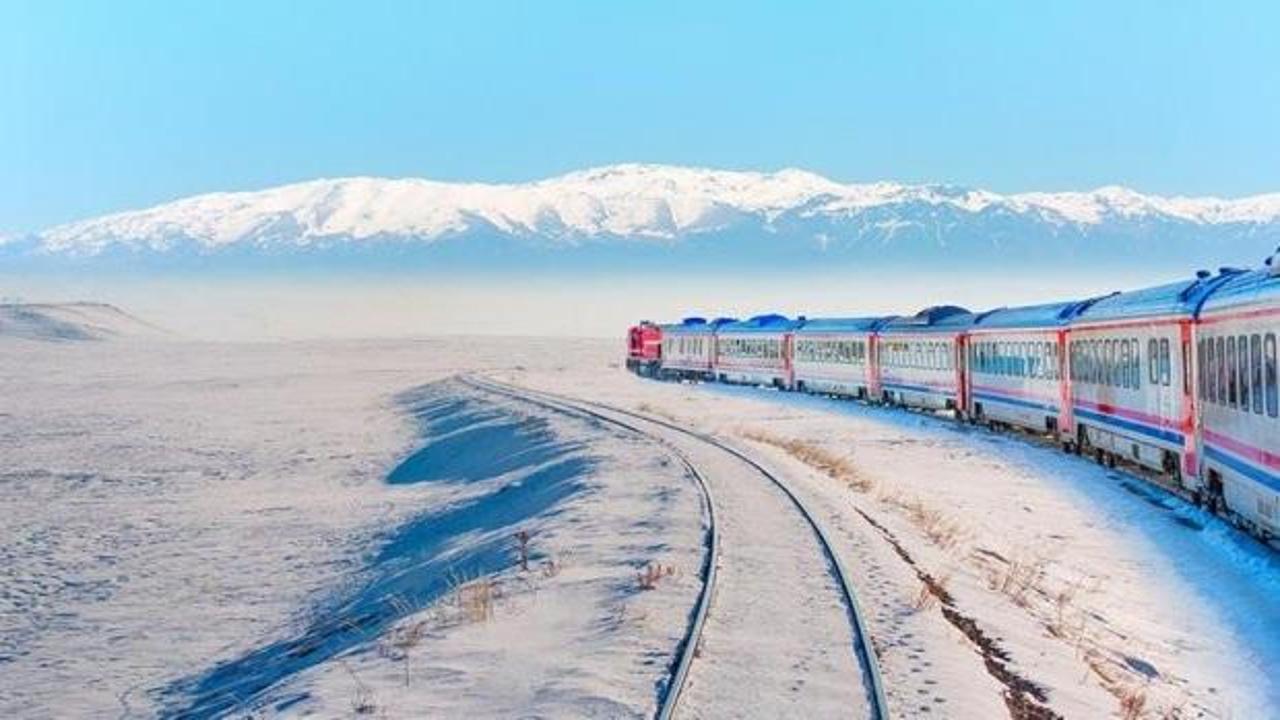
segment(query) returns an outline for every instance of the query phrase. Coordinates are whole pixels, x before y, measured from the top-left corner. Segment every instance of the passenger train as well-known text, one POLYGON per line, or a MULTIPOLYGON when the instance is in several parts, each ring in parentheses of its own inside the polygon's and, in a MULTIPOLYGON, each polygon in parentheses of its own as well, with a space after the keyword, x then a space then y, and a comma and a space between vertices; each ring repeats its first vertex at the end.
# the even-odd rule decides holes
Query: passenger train
POLYGON ((954 306, 931 307, 907 317, 789 318, 771 313, 742 320, 688 318, 677 324, 642 323, 629 329, 627 367, 640 374, 661 379, 751 384, 927 410, 952 411, 957 418, 996 427, 1019 428, 1053 438, 1067 452, 1089 455, 1104 464, 1131 463, 1163 476, 1166 484, 1269 541, 1280 537, 1280 390, 1277 375, 1277 337, 1280 333, 1280 251, 1257 270, 1224 269, 1166 285, 1075 301, 973 312, 954 306))

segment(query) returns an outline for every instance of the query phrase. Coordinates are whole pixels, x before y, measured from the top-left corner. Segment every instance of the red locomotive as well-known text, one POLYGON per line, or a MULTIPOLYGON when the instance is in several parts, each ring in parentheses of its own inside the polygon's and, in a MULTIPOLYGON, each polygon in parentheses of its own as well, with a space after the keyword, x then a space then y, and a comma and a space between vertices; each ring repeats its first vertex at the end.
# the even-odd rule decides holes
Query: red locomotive
POLYGON ((662 332, 660 326, 648 321, 642 321, 640 324, 630 327, 627 334, 627 368, 633 372, 645 376, 654 377, 658 375, 661 366, 662 332))

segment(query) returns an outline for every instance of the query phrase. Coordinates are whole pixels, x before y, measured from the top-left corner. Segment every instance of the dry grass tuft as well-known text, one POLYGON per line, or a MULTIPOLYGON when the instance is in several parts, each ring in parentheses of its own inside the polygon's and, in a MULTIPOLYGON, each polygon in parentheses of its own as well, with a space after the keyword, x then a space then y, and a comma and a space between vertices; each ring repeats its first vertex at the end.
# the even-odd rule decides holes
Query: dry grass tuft
POLYGON ((928 541, 942 550, 950 550, 956 547, 964 534, 962 526, 939 511, 928 507, 919 498, 907 500, 902 494, 883 494, 877 497, 882 502, 898 508, 904 512, 908 520, 919 529, 928 541))
POLYGON ((1144 690, 1132 686, 1121 689, 1118 694, 1120 710, 1120 717, 1124 720, 1138 720, 1143 716, 1147 702, 1147 696, 1144 690))
POLYGON ((449 581, 453 602, 463 620, 472 623, 484 622, 493 618, 495 613, 495 605, 498 595, 497 581, 490 577, 468 577, 461 575, 451 575, 449 581))
POLYGON ((847 458, 836 455, 815 444, 792 438, 784 438, 757 430, 745 430, 740 433, 744 438, 781 449, 798 460, 832 478, 844 483, 854 490, 860 492, 870 492, 874 486, 872 481, 858 473, 854 465, 847 458))
POLYGON ((403 666, 403 678, 405 687, 409 687, 411 678, 411 659, 412 651, 419 646, 427 635, 430 622, 428 619, 415 622, 403 624, 393 629, 382 641, 379 647, 379 655, 394 662, 400 662, 403 666))
POLYGON ((1043 576, 1046 562, 1042 557, 1029 560, 1013 557, 1000 569, 991 571, 987 578, 989 588, 1007 596, 1019 607, 1027 607, 1032 591, 1036 589, 1043 576))
POLYGON ((378 709, 372 689, 359 678, 351 667, 344 661, 340 661, 343 667, 355 682, 355 689, 351 698, 351 706, 353 714, 360 716, 372 714, 378 709))
POLYGON ((662 578, 673 576, 676 569, 672 566, 666 566, 656 563, 649 563, 637 576, 637 583, 640 590, 645 591, 656 589, 662 578))
POLYGON ((635 406, 636 411, 647 415, 660 417, 672 422, 679 422, 679 418, 672 414, 654 406, 646 402, 641 402, 635 406))

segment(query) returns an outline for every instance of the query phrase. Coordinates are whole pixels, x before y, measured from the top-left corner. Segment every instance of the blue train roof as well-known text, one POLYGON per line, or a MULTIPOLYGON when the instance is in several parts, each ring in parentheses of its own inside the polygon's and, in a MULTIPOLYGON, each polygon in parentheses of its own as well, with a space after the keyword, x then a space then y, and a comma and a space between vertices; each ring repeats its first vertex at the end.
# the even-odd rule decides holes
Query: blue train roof
POLYGON ((1099 299, 1095 298, 1087 300, 1051 303, 1014 307, 1003 307, 985 312, 976 316, 974 324, 977 328, 1023 328, 1062 327, 1099 299))
POLYGON ((893 319, 893 316, 882 317, 828 318, 813 318, 804 320, 804 324, 796 330, 796 334, 815 333, 858 332, 869 332, 877 330, 886 321, 893 319))
POLYGON ((880 328, 881 332, 887 333, 900 332, 956 332, 972 326, 977 316, 964 308, 950 305, 928 307, 913 316, 897 317, 887 320, 880 328))
POLYGON ((669 333, 704 334, 712 333, 723 325, 736 322, 737 319, 721 317, 709 321, 701 317, 686 317, 679 323, 668 324, 661 326, 664 332, 669 333))
POLYGON ((742 333, 772 333, 792 331, 804 323, 803 319, 792 320, 782 315, 772 314, 755 316, 747 320, 726 323, 718 329, 719 333, 725 334, 742 333))
MULTIPOLYGON (((1280 298, 1280 266, 1274 268, 1269 266, 1261 269, 1236 275, 1216 288, 1203 303, 1203 309, 1219 309, 1268 299, 1273 300, 1280 298)), ((1270 263, 1280 263, 1280 259, 1272 259, 1270 263)))
POLYGON ((1224 269, 1215 275, 1202 272, 1192 279, 1133 291, 1116 293, 1099 299, 1077 315, 1076 321, 1094 321, 1172 315, 1189 315, 1197 312, 1200 306, 1213 291, 1243 271, 1224 269))

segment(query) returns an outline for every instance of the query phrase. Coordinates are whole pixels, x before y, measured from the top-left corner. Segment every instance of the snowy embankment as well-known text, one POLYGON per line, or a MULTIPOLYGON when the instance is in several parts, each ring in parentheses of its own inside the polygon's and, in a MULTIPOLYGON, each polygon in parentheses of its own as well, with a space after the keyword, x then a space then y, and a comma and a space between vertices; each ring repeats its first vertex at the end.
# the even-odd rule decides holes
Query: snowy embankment
POLYGON ((1270 671, 1280 658, 1280 557, 1221 522, 1137 480, 1052 449, 937 417, 753 388, 657 383, 614 371, 588 375, 529 371, 507 375, 511 381, 645 409, 715 433, 764 458, 815 506, 823 510, 868 608, 894 716, 967 717, 1271 717, 1280 705, 1280 686, 1270 671))
POLYGON ((388 717, 471 714, 504 716, 525 709, 552 715, 636 716, 651 713, 697 592, 703 517, 696 488, 667 454, 643 442, 587 423, 471 394, 451 382, 402 391, 476 365, 476 358, 548 368, 559 360, 549 341, 456 340, 245 345, 15 346, 0 352, 0 428, 3 571, 0 622, 0 714, 6 717, 217 716, 257 708, 275 714, 375 712, 388 717), (650 562, 673 568, 652 591, 642 591, 636 576, 650 562), (521 532, 528 532, 529 571, 517 568, 521 532))

